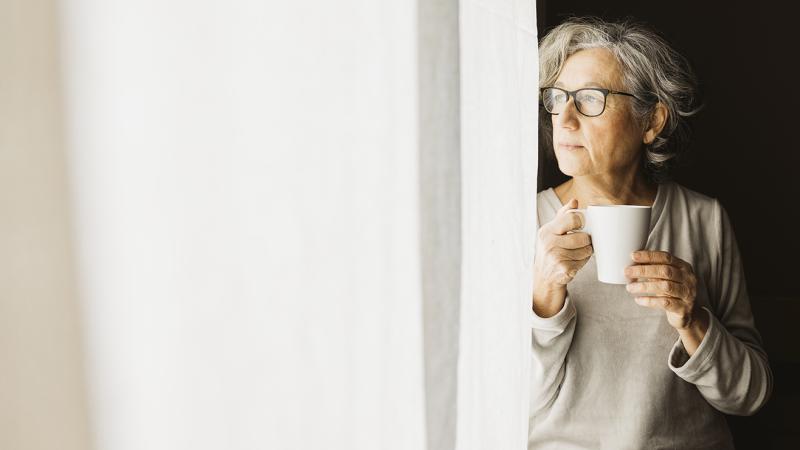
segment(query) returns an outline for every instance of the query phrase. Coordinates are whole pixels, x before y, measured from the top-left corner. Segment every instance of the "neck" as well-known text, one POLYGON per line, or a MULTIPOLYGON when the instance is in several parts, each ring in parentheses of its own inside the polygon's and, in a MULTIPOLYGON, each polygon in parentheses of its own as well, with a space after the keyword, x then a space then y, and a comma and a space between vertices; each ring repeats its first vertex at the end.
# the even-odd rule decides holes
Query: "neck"
POLYGON ((564 204, 572 198, 578 199, 578 208, 584 208, 589 205, 617 205, 621 204, 649 206, 653 204, 657 190, 657 185, 648 182, 639 171, 626 174, 579 176, 574 177, 559 187, 563 189, 559 196, 564 204))

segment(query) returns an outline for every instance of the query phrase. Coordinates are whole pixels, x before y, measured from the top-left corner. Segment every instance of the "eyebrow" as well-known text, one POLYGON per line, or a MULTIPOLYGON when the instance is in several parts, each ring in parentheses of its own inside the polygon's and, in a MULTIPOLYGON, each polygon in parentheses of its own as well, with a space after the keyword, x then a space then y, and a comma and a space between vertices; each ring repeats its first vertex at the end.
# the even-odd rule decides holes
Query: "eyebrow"
MULTIPOLYGON (((584 83, 580 88, 594 87, 601 88, 605 85, 602 83, 597 82, 593 81, 589 81, 589 82, 584 83)), ((557 81, 552 85, 555 87, 564 88, 564 84, 559 81, 557 81)))

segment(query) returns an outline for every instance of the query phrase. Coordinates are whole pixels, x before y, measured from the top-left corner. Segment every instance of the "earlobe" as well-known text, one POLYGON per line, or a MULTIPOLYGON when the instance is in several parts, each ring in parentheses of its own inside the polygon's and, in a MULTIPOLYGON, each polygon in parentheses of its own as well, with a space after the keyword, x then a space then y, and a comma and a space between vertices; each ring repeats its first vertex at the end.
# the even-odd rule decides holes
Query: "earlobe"
POLYGON ((657 126, 657 124, 653 123, 656 120, 654 116, 653 122, 651 122, 650 127, 645 130, 642 140, 645 145, 650 145, 654 141, 657 134, 655 128, 654 130, 654 125, 657 126))
POLYGON ((660 101, 655 107, 651 119, 650 126, 646 131, 643 138, 643 142, 647 145, 651 144, 664 127, 666 123, 667 114, 666 107, 660 101))

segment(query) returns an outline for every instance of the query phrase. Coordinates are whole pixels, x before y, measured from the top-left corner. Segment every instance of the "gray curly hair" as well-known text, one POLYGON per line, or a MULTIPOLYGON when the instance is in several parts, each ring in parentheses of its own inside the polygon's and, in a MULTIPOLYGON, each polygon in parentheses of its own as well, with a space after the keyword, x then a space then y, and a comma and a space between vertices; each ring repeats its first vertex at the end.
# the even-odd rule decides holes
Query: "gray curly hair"
MULTIPOLYGON (((698 112, 697 99, 698 83, 688 61, 678 53, 657 33, 643 25, 628 20, 620 22, 610 22, 594 17, 568 19, 548 32, 541 40, 539 46, 539 73, 540 87, 552 86, 568 57, 580 50, 591 48, 606 48, 615 56, 622 68, 624 88, 638 98, 632 101, 632 115, 640 124, 643 130, 647 128, 657 103, 662 103, 668 111, 665 127, 653 142, 644 146, 642 162, 645 174, 657 183, 668 179, 670 169, 677 158, 685 149, 689 138, 689 128, 686 118, 698 112)), ((549 154, 554 155, 552 143, 552 124, 549 114, 543 113, 541 117, 541 137, 549 154)))

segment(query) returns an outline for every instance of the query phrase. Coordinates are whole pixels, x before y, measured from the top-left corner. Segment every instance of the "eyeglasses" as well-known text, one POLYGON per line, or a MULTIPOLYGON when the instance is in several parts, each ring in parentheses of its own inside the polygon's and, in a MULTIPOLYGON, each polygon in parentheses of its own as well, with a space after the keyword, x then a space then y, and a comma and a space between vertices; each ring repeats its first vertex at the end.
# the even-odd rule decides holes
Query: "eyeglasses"
POLYGON ((561 114, 565 110, 571 96, 574 100, 577 111, 588 117, 593 117, 601 115, 604 111, 606 106, 606 99, 608 95, 613 94, 625 95, 636 98, 633 94, 605 89, 597 88, 586 88, 570 91, 555 87, 546 87, 540 89, 542 104, 547 112, 553 115, 561 114))

